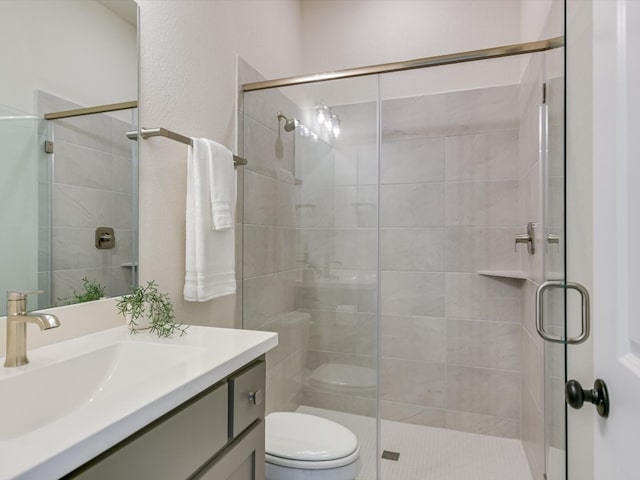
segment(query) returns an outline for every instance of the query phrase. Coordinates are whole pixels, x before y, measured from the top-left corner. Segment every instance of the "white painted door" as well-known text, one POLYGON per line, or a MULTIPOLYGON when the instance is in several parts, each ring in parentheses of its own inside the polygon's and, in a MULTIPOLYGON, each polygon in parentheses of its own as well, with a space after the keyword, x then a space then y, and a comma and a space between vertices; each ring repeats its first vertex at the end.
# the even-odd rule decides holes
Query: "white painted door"
POLYGON ((593 3, 594 35, 594 276, 593 303, 595 376, 607 381, 611 402, 609 418, 603 419, 595 415, 595 480, 640 480, 640 448, 638 444, 640 433, 640 66, 640 0, 598 0, 593 3))

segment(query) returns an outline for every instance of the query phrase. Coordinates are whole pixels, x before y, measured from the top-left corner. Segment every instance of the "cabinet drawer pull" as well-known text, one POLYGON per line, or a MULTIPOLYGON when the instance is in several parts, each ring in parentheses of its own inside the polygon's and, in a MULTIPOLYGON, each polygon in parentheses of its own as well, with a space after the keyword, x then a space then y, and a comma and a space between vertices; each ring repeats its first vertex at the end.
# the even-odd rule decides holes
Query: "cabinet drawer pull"
POLYGON ((251 425, 254 421, 264 414, 265 396, 265 365, 264 361, 260 360, 229 379, 229 384, 231 393, 229 411, 230 411, 229 434, 229 438, 235 438, 251 425))
POLYGON ((258 389, 257 391, 251 392, 249 394, 249 402, 255 405, 259 405, 263 402, 264 398, 264 394, 262 389, 258 389))

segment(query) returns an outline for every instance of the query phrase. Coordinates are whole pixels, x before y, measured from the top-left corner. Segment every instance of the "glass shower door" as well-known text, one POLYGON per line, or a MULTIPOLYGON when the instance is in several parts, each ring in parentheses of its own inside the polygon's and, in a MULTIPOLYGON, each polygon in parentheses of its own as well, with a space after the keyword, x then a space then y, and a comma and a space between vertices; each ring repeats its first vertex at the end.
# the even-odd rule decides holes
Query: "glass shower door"
MULTIPOLYGON (((535 289, 548 279, 564 279, 564 148, 563 54, 561 50, 245 93, 242 119, 244 154, 251 162, 243 171, 242 286, 242 327, 278 331, 281 345, 267 357, 267 411, 294 410, 330 418, 352 429, 360 441, 363 470, 357 480, 436 478, 447 479, 511 479, 565 478, 566 436, 562 390, 565 366, 564 348, 545 345, 535 329, 535 289), (340 134, 330 136, 339 119, 340 134), (531 243, 522 234, 531 230, 531 243)), ((548 326, 564 331, 564 296, 550 291, 545 305, 558 324, 548 326)))
MULTIPOLYGON (((544 269, 543 273, 545 281, 567 281, 566 275, 565 182, 565 88, 564 47, 544 53, 544 98, 541 107, 541 127, 540 148, 543 165, 543 196, 544 222, 541 241, 544 249, 544 269)), ((567 407, 565 402, 564 387, 567 379, 566 366, 567 347, 563 344, 544 342, 545 437, 545 472, 547 480, 564 480, 568 478, 566 444, 567 440, 566 419, 567 407)), ((555 336, 566 337, 567 294, 565 290, 558 289, 545 292, 545 329, 555 336)))
MULTIPOLYGON (((564 278, 564 249, 563 244, 564 199, 564 123, 563 80, 550 71, 563 72, 563 51, 556 51, 381 75, 380 241, 381 292, 379 356, 380 366, 381 457, 380 478, 419 478, 536 479, 553 470, 553 478, 564 479, 565 451, 564 399, 560 396, 564 382, 564 348, 543 343, 535 328, 535 293, 538 286, 551 278, 564 278), (522 242, 529 227, 533 242, 522 242)), ((560 312, 547 315, 564 328, 564 299, 551 291, 546 306, 560 312)))
POLYGON ((358 436, 363 467, 361 478, 376 479, 378 371, 377 367, 378 165, 377 142, 377 76, 244 93, 242 112, 244 155, 250 162, 243 170, 242 273, 242 328, 276 331, 279 335, 279 346, 267 355, 267 384, 266 411, 297 411, 331 419, 350 428, 358 436))

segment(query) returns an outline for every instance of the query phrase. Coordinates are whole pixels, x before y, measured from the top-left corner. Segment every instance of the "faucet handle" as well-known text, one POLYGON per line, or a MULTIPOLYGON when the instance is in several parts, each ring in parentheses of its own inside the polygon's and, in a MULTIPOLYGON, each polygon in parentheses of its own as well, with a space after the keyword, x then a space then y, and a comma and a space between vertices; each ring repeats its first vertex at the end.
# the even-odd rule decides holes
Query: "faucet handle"
POLYGON ((527 244, 527 249, 528 253, 532 255, 535 254, 536 247, 535 229, 535 223, 529 222, 527 225, 527 229, 526 233, 516 234, 515 237, 515 251, 518 252, 518 243, 523 243, 527 244))
POLYGON ((15 301, 26 300, 28 295, 37 295, 43 293, 43 290, 25 291, 12 291, 10 289, 7 293, 7 301, 15 301))
POLYGON ((8 292, 7 290, 7 295, 8 299, 18 300, 19 299, 23 299, 27 297, 29 295, 35 295, 42 294, 44 290, 22 291, 15 291, 9 290, 8 292))

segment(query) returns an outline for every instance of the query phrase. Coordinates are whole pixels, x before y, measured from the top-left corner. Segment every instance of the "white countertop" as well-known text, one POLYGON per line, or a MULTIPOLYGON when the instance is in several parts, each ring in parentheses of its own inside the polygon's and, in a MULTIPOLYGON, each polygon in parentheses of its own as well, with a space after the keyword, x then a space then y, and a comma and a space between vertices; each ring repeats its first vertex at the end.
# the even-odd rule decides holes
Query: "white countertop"
MULTIPOLYGON (((18 435, 6 434, 0 438, 0 479, 27 479, 32 480, 57 478, 73 470, 143 427, 276 346, 278 342, 276 333, 231 329, 191 326, 184 336, 161 340, 145 331, 131 336, 127 327, 123 326, 29 351, 29 365, 15 368, 0 368, 0 385, 14 385, 16 379, 26 373, 37 379, 38 370, 56 372, 50 366, 64 365, 66 360, 115 345, 122 351, 162 352, 161 346, 182 346, 187 348, 172 348, 175 352, 186 352, 183 359, 179 353, 158 372, 150 370, 148 375, 130 374, 123 365, 109 367, 120 376, 115 387, 109 388, 110 375, 94 381, 99 387, 87 398, 67 412, 62 412, 54 419, 18 435)), ((44 387, 28 404, 29 408, 18 408, 4 415, 27 416, 60 407, 44 387)), ((119 361, 136 362, 130 354, 119 361)), ((158 361, 146 359, 157 367, 158 361)), ((58 391, 65 386, 54 384, 58 391)), ((3 427, 0 422, 0 435, 3 427)))

